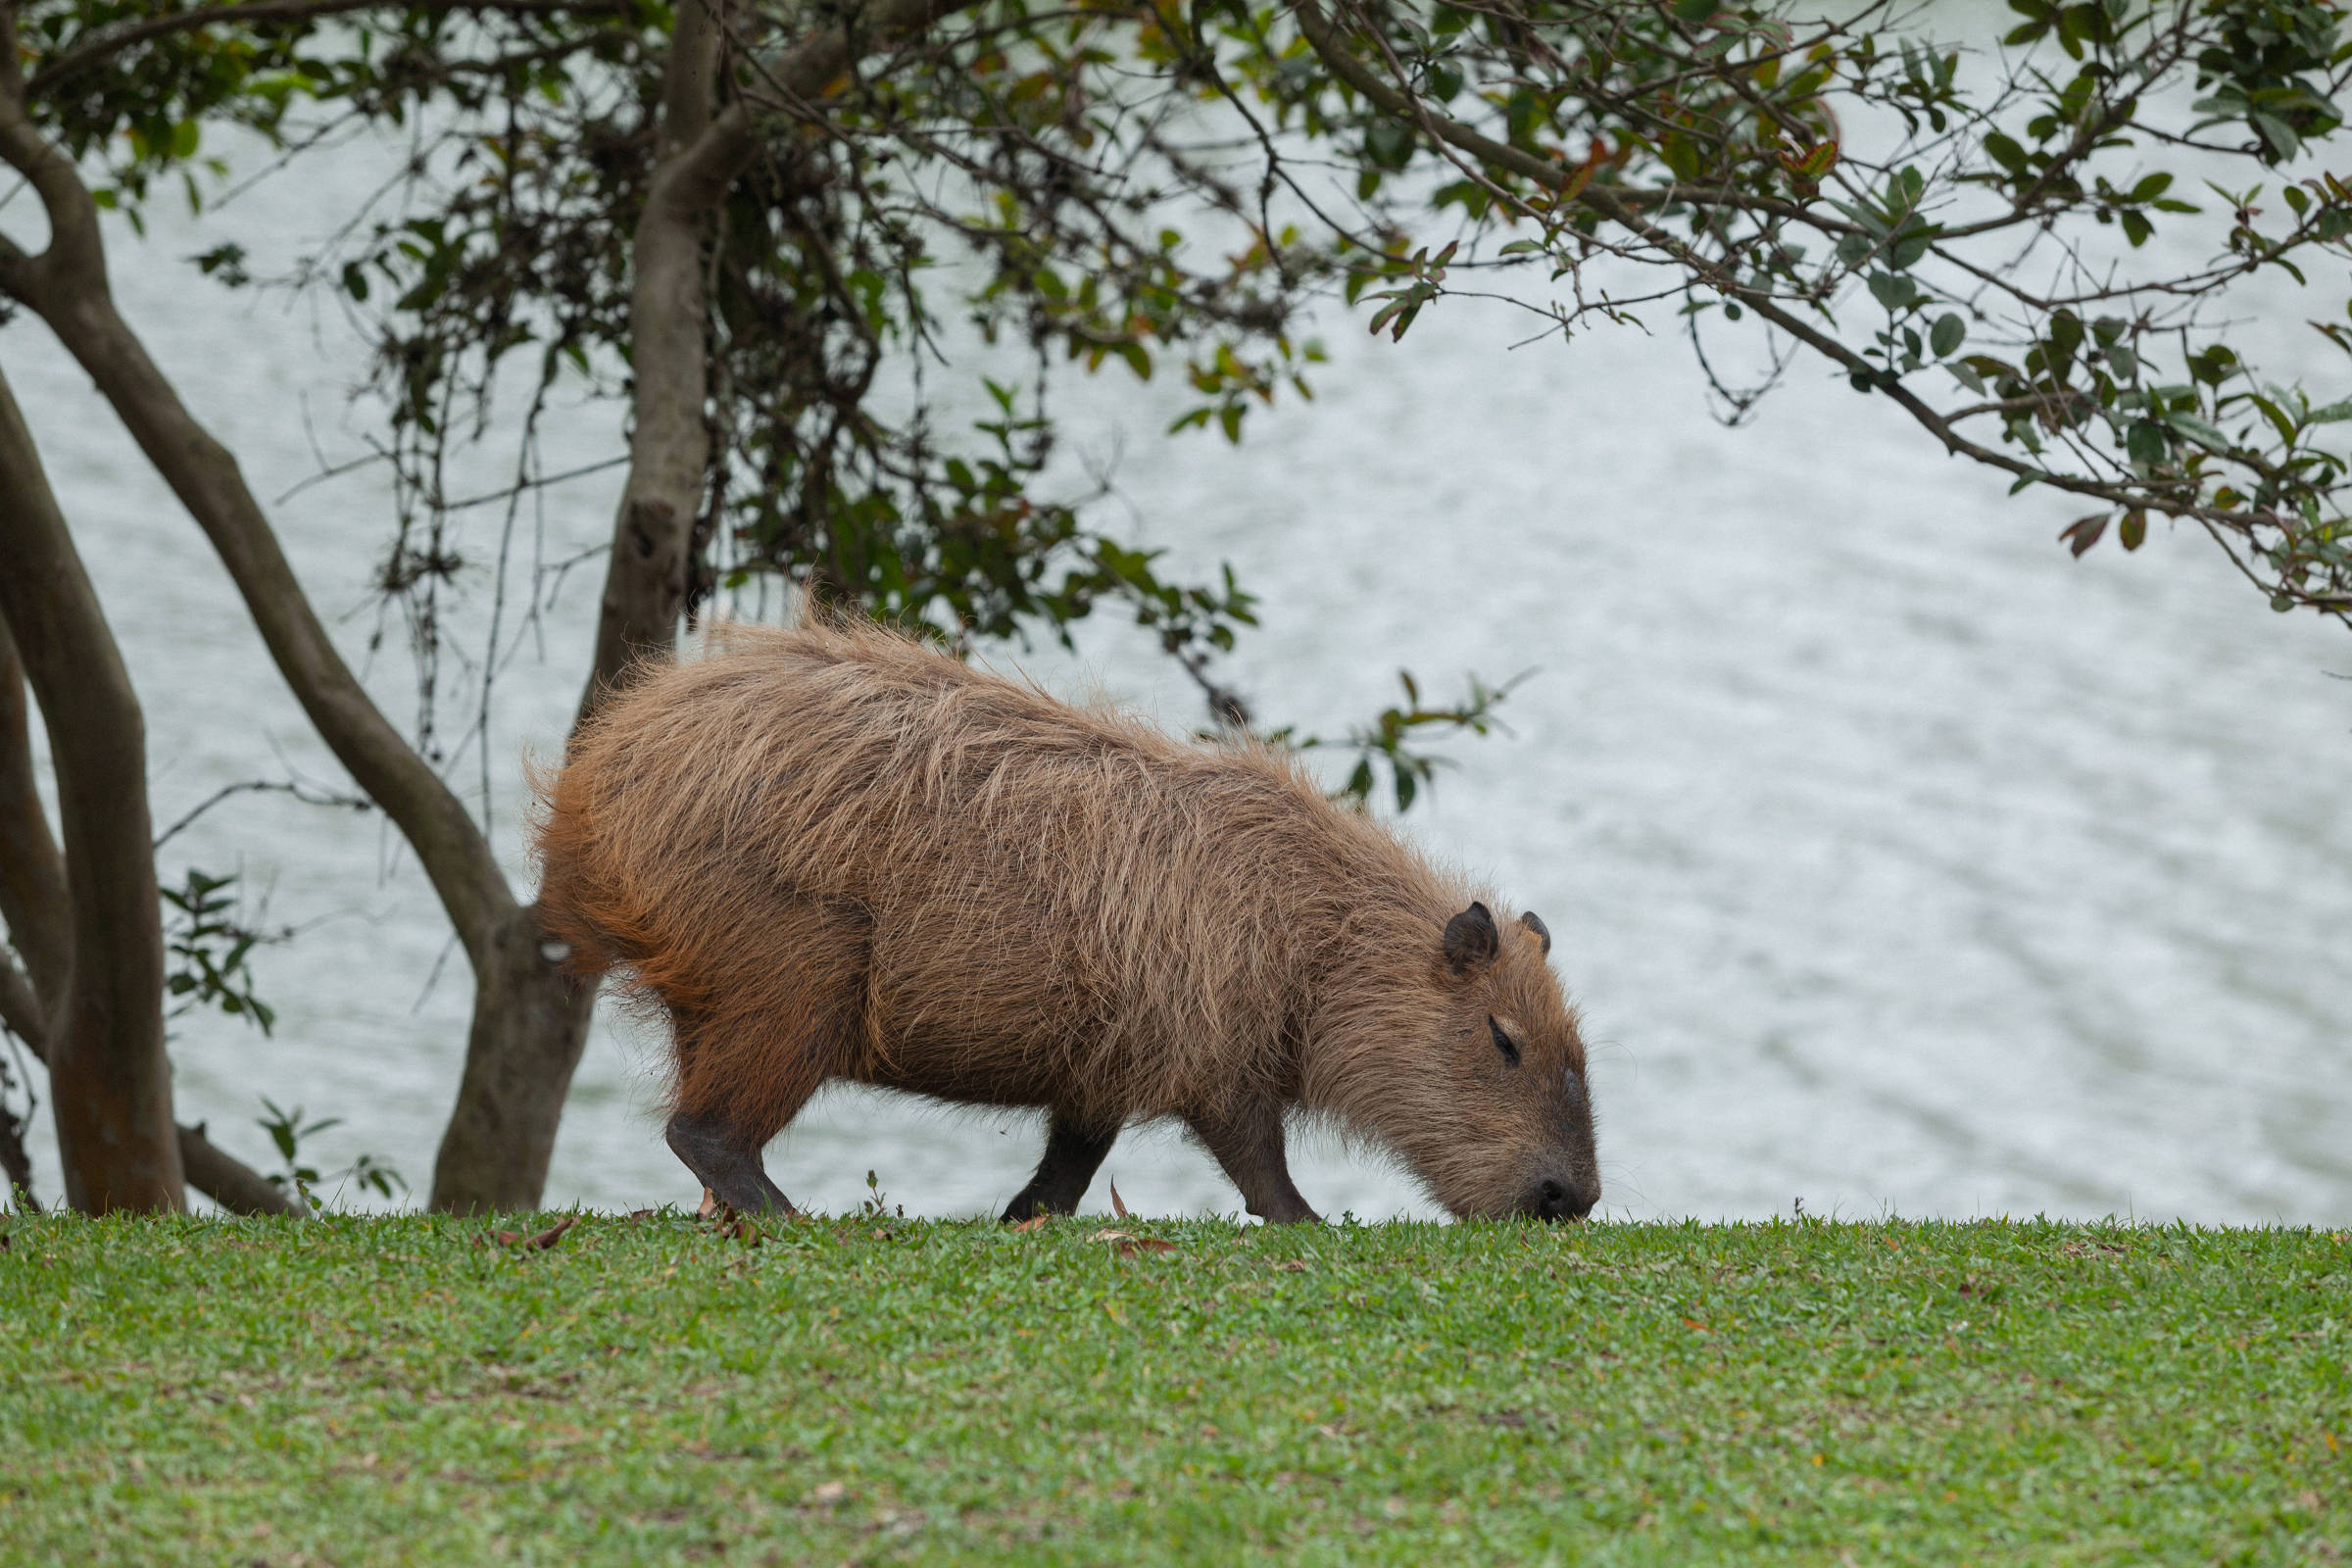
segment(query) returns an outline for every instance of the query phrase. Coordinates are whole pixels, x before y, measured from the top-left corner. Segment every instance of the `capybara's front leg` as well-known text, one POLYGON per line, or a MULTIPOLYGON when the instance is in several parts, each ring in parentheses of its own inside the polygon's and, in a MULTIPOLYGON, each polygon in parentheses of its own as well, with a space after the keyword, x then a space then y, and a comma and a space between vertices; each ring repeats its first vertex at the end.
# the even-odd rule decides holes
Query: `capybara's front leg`
POLYGON ((665 1133, 667 1145, 718 1200, 745 1214, 771 1211, 787 1214, 797 1212, 787 1197, 764 1172, 760 1143, 715 1117, 673 1114, 665 1133))
POLYGON ((1270 1223, 1318 1222, 1320 1218, 1296 1188, 1288 1172, 1281 1104, 1269 1103, 1227 1108, 1214 1113, 1187 1115, 1187 1123, 1224 1169, 1245 1200, 1249 1211, 1270 1223))
POLYGON ((1048 1141, 1043 1158, 1028 1184, 1014 1197, 1001 1218, 1007 1223, 1025 1221, 1040 1214, 1072 1215, 1119 1133, 1116 1126, 1104 1133, 1054 1112, 1050 1120, 1048 1141))

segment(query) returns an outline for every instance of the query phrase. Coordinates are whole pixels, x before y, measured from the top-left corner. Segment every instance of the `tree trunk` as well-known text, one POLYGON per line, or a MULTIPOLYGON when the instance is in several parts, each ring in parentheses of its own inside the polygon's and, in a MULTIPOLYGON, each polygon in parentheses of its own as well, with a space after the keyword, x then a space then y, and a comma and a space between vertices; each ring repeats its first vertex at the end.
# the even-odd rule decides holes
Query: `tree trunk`
POLYGON ((494 937, 487 960, 477 967, 476 999, 464 1072, 435 1164, 431 1200, 434 1209, 470 1213, 534 1208, 540 1201, 569 1083, 582 1054, 593 1009, 596 988, 576 982, 560 966, 561 951, 539 927, 535 906, 521 910, 494 937))
MULTIPOLYGON (((51 224, 49 249, 30 258, 0 235, 0 290, 38 313, 88 373, 219 551, 281 672, 327 745, 407 838, 438 893, 473 967, 477 985, 466 1070, 438 1160, 431 1205, 467 1211, 532 1206, 539 1200, 562 1104, 583 1044, 594 996, 566 980, 529 908, 518 906, 482 835, 454 794, 372 705, 327 638, 231 456, 192 416, 113 306, 94 202, 70 160, 41 137, 26 115, 12 14, 0 5, 0 156, 35 188, 51 224)), ((580 711, 585 716, 636 660, 670 652, 687 587, 690 537, 708 466, 706 308, 701 247, 709 217, 760 146, 749 106, 739 100, 717 115, 723 0, 688 0, 680 8, 664 88, 662 159, 635 243, 632 362, 639 387, 628 483, 616 521, 593 662, 580 711)), ((815 102, 834 90, 856 61, 977 0, 876 0, 763 61, 760 78, 783 105, 815 102)))
POLYGON ((174 1210, 184 1207, 183 1178, 163 1030, 164 949, 146 792, 143 719, 120 654, 38 462, 37 453, 5 381, 0 379, 0 613, 20 637, 19 654, 41 708, 58 780, 74 960, 50 1044, 51 1096, 68 1202, 85 1212, 174 1210))
MULTIPOLYGON (((583 722, 635 661, 671 653, 686 595, 692 524, 699 509, 710 453, 704 404, 707 357, 702 238, 709 213, 732 177, 681 194, 675 173, 683 155, 708 128, 716 82, 721 0, 690 0, 680 8, 664 81, 658 172, 633 243, 632 356, 637 388, 630 473, 615 520, 591 668, 577 716, 583 722)), ((585 1043, 594 992, 571 982, 547 956, 562 954, 537 927, 534 909, 521 910, 476 962, 476 1006, 458 1097, 437 1156, 431 1201, 435 1208, 471 1212, 534 1206, 542 1191, 565 1093, 585 1043)))
MULTIPOLYGON (((0 922, 25 961, 22 970, 0 952, 0 1026, 18 1037, 37 1061, 48 1063, 54 1015, 63 1004, 71 974, 71 904, 64 865, 35 788, 23 668, 5 619, 0 617, 0 922)), ((263 1176, 208 1142, 203 1130, 180 1125, 176 1133, 186 1181, 231 1212, 298 1215, 301 1211, 263 1176)), ((31 1189, 30 1165, 20 1144, 8 1147, 0 1127, 0 1163, 13 1183, 31 1189)))

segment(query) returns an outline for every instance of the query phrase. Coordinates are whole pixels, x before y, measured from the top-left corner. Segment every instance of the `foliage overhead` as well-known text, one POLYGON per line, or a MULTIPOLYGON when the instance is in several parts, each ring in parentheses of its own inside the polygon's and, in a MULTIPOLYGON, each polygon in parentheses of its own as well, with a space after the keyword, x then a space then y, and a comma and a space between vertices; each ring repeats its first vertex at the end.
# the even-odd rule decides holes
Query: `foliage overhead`
MULTIPOLYGON (((1177 422, 1240 436, 1248 409, 1304 381, 1319 349, 1295 334, 1302 305, 1320 292, 1370 305, 1372 329, 1399 336, 1445 295, 1504 291, 1564 336, 1592 318, 1679 317, 1734 417, 1808 357, 1898 406, 1944 448, 2094 507, 2065 536, 2079 555, 2110 529, 2134 549, 2156 516, 2207 530, 2280 608, 2352 609, 2342 505, 2348 402, 2262 372, 2241 308, 2282 296, 2336 347, 2352 352, 2352 303, 2299 297, 2333 282, 2352 225, 2352 189, 2312 166, 2336 132, 2349 46, 2327 0, 2016 0, 1995 29, 1979 13, 1575 0, 1332 4, 1332 0, 996 0, 963 8, 817 105, 779 94, 764 63, 792 39, 856 8, 742 0, 725 7, 727 94, 762 116, 762 149, 710 234, 713 434, 696 598, 769 574, 906 621, 988 637, 1067 625, 1106 599, 1126 604, 1198 676, 1254 607, 1234 581, 1181 585, 1094 524, 1055 467, 1053 363, 1184 375, 1199 400, 1177 422), (1024 350, 1037 371, 1013 385, 972 337, 1024 350), (1719 369, 1736 339, 1755 377, 1719 369)), ((410 162, 293 280, 336 291, 371 324, 404 506, 380 577, 429 647, 438 596, 464 561, 437 479, 451 443, 484 438, 495 389, 525 388, 516 493, 541 480, 528 435, 562 378, 626 391, 630 232, 649 181, 671 9, 643 0, 254 3, 175 10, 122 0, 33 0, 20 9, 33 113, 120 205, 135 211, 167 176, 200 173, 207 123, 241 123, 299 153, 362 128, 401 130, 410 162)), ((253 281, 233 246, 200 259, 223 282, 253 281)))

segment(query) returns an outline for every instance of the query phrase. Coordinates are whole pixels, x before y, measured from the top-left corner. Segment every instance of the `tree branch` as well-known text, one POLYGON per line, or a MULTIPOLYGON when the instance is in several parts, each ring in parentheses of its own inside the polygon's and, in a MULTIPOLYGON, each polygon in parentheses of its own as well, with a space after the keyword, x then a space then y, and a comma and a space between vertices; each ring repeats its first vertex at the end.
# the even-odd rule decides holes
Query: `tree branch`
POLYGON ((37 1059, 46 1064, 48 1032, 46 1010, 34 987, 24 972, 5 951, 0 951, 0 1027, 20 1039, 37 1059))
MULTIPOLYGON (((1382 112, 1416 124, 1435 139, 1493 167, 1507 170, 1623 227, 1668 257, 1699 282, 1745 307, 1848 372, 1864 374, 1954 455, 2054 488, 2127 506, 2150 505, 2147 496, 2117 485, 2049 471, 1960 435, 1950 421, 1902 384, 1878 379, 1878 370, 1863 356, 1786 308, 1771 292, 1746 283, 1660 227, 1610 188, 1584 183, 1580 172, 1497 141, 1432 109, 1428 104, 1385 79, 1348 50, 1314 0, 1290 0, 1302 34, 1330 71, 1382 112)), ((2201 508, 2166 507, 2177 514, 2199 514, 2201 508)))
POLYGON ((0 288, 37 313, 92 377, 146 455, 214 543, 280 671, 315 726, 363 790, 384 808, 415 850, 478 971, 497 928, 514 918, 518 909, 489 845, 455 794, 386 719, 352 673, 322 626, 233 457, 195 419, 116 309, 108 286, 94 202, 67 159, 38 135, 19 102, 0 97, 0 158, 24 173, 41 196, 53 228, 51 246, 35 259, 0 241, 0 288))
POLYGON ((226 1210, 241 1215, 268 1215, 305 1219, 304 1209, 262 1174, 209 1142, 205 1125, 182 1125, 177 1130, 182 1159, 188 1182, 226 1210))
MULTIPOLYGON (((153 37, 218 24, 250 25, 307 21, 362 10, 412 11, 415 5, 393 5, 384 0, 254 0, 250 3, 205 7, 99 30, 96 35, 37 69, 25 88, 27 96, 37 96, 62 79, 153 37)), ((631 0, 443 0, 435 9, 465 13, 631 15, 641 9, 631 0)))
MULTIPOLYGON (((24 959, 27 995, 61 1000, 68 988, 72 955, 69 896, 65 868, 38 793, 32 760, 27 695, 24 668, 4 616, 0 616, 0 922, 24 959)), ((22 1036, 26 1032, 10 1015, 26 1005, 21 1001, 14 1009, 0 1004, 0 1019, 22 1036)))

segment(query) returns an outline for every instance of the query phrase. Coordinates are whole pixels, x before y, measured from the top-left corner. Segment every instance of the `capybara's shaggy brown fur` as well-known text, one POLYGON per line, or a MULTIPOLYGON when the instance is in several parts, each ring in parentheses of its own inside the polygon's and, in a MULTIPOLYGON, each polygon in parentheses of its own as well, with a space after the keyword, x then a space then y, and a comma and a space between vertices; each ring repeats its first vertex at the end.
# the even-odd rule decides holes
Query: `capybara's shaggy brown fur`
POLYGON ((1535 917, 1497 921, 1479 892, 1442 873, 1371 818, 1330 802, 1292 759, 1260 746, 1180 740, 1125 712, 1068 704, 871 625, 821 624, 786 629, 723 628, 706 656, 653 667, 604 705, 544 789, 538 835, 544 919, 585 973, 616 968, 670 1019, 676 1045, 669 1142, 718 1198, 741 1206, 783 1203, 757 1155, 826 1079, 844 1078, 960 1102, 1047 1108, 1052 1121, 1046 1164, 1007 1214, 1072 1209, 1122 1124, 1164 1115, 1183 1118, 1268 1218, 1310 1218, 1282 1162, 1283 1113, 1296 1106, 1385 1145, 1454 1213, 1581 1216, 1598 1198, 1583 1047, 1535 917))

